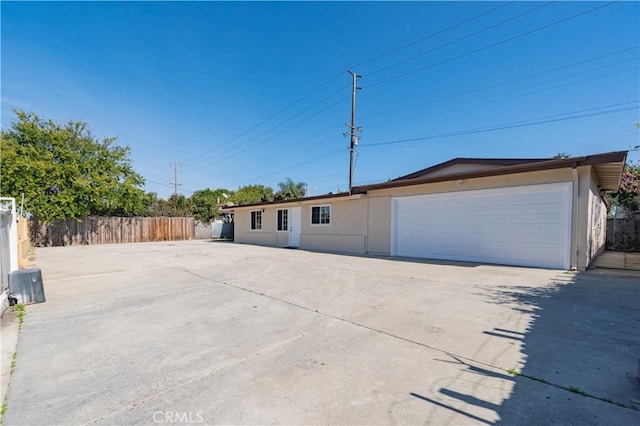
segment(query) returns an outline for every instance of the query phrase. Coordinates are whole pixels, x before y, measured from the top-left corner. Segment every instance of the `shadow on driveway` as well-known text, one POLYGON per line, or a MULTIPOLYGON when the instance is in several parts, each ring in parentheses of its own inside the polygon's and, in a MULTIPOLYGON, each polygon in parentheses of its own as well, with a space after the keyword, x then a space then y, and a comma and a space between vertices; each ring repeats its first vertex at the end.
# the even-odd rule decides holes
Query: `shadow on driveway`
MULTIPOLYGON (((612 404, 634 416, 634 409, 640 421, 640 405, 636 403, 640 397, 640 384, 637 371, 640 355, 640 280, 636 277, 609 276, 598 273, 561 274, 546 287, 529 287, 495 286, 483 288, 488 296, 487 303, 505 305, 516 311, 532 314, 525 333, 502 328, 487 329, 484 334, 498 338, 521 341, 525 364, 523 369, 513 366, 511 373, 517 372, 517 376, 483 369, 460 360, 455 360, 467 366, 467 371, 514 380, 515 385, 509 398, 498 405, 443 387, 438 391, 441 395, 497 412, 501 424, 520 423, 524 417, 529 419, 531 424, 541 424, 558 419, 566 419, 566 408, 564 402, 593 402, 582 418, 573 419, 576 423, 611 424, 606 418, 599 416, 598 409, 610 408, 596 404, 612 404)), ((473 421, 490 424, 488 420, 412 391, 411 396, 465 416, 473 421)))

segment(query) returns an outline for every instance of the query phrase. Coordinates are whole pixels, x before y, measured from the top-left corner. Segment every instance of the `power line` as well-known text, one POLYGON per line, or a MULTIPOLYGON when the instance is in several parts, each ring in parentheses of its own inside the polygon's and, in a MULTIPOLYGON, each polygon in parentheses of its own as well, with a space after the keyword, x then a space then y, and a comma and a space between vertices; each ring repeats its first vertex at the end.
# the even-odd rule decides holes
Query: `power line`
POLYGON ((366 86, 368 88, 374 87, 401 78, 456 60, 503 44, 531 34, 568 21, 611 5, 618 2, 620 0, 616 0, 587 10, 536 28, 482 47, 426 66, 401 74, 387 78, 366 86))
MULTIPOLYGON (((423 117, 459 111, 459 108, 450 108, 468 104, 475 102, 471 107, 478 106, 484 106, 489 104, 539 93, 555 89, 562 88, 589 81, 638 69, 639 65, 620 70, 602 74, 582 79, 544 88, 490 100, 482 98, 469 102, 463 102, 451 105, 446 109, 433 112, 426 114, 419 113, 408 116, 406 115, 399 119, 379 123, 376 127, 382 127, 386 125, 402 122, 418 117, 423 117)), ((525 86, 518 89, 535 86, 557 80, 560 78, 555 78, 535 84, 525 86)), ((582 74, 583 72, 571 74, 574 75, 582 74)), ((510 93, 512 90, 500 93, 510 93)), ((591 70, 594 70, 603 67, 597 67, 591 70)), ((620 62, 628 62, 628 60, 620 62)), ((563 78, 569 77, 565 75, 563 78)))
POLYGON ((245 182, 247 183, 262 179, 268 177, 275 175, 293 170, 304 166, 310 164, 314 163, 335 155, 343 153, 345 149, 340 149, 332 151, 331 152, 321 156, 287 168, 265 175, 256 178, 245 182))
POLYGON ((328 110, 349 97, 351 95, 348 95, 339 99, 335 102, 329 105, 323 109, 313 114, 285 129, 261 141, 251 145, 240 151, 233 153, 232 154, 200 167, 193 169, 185 173, 191 173, 202 169, 207 168, 213 165, 237 156, 248 151, 257 147, 294 128, 316 116, 328 110))
POLYGON ((393 49, 384 53, 356 64, 349 67, 350 70, 372 62, 402 50, 438 35, 439 35, 484 16, 505 7, 516 3, 516 1, 510 1, 510 2, 503 4, 459 22, 443 29, 427 35, 404 45, 393 49))
POLYGON ((638 100, 627 102, 564 113, 556 114, 550 116, 540 117, 533 119, 523 120, 484 127, 426 136, 413 138, 389 141, 375 143, 361 146, 364 148, 411 142, 464 135, 494 131, 526 126, 535 125, 581 118, 608 114, 630 110, 637 109, 638 106, 625 107, 607 111, 576 115, 570 117, 558 118, 553 118, 574 114, 621 105, 626 105, 632 103, 638 103, 638 100))
MULTIPOLYGON (((147 179, 145 179, 145 185, 146 187, 146 183, 149 182, 159 186, 161 186, 169 188, 174 188, 173 184, 167 183, 163 183, 158 181, 147 179)), ((183 188, 181 192, 190 193, 192 194, 197 191, 187 190, 183 188)))
MULTIPOLYGON (((575 111, 556 114, 552 115, 506 123, 484 127, 451 132, 415 138, 375 143, 373 144, 361 145, 361 147, 367 148, 402 143, 464 135, 478 133, 497 131, 512 128, 523 127, 588 117, 608 114, 636 109, 639 100, 618 103, 575 111), (589 113, 590 111, 627 105, 636 104, 635 106, 620 108, 601 112, 589 113), (572 116, 566 118, 567 114, 572 116)), ((314 158, 306 160, 293 166, 260 176, 248 181, 243 182, 242 184, 248 184, 264 178, 283 173, 317 162, 344 152, 343 149, 338 149, 314 158)))
POLYGON ((367 75, 370 76, 405 63, 441 49, 470 38, 512 21, 555 3, 555 1, 550 1, 534 8, 489 26, 483 28, 479 30, 439 46, 389 65, 383 67, 371 72, 368 72, 367 75))
MULTIPOLYGON (((281 122, 261 133, 250 138, 243 142, 217 154, 219 156, 221 156, 243 146, 259 137, 264 135, 299 116, 324 102, 344 90, 349 85, 346 85, 317 102, 289 118, 281 122)), ((203 158, 191 163, 192 166, 198 164, 208 161, 213 157, 210 156, 203 158)), ((328 107, 297 124, 299 124, 317 115, 321 112, 325 111, 330 108, 328 107)), ((330 105, 330 107, 335 105, 345 98, 342 98, 330 105)), ((281 132, 276 135, 273 135, 269 140, 274 137, 282 134, 286 132, 281 132)), ((219 159, 218 157, 217 162, 225 160, 226 158, 219 159)), ((297 126, 288 127, 287 131, 297 126)), ((251 145, 251 147, 259 145, 262 143, 251 145)), ((240 152, 246 152, 246 149, 240 152)), ((234 154, 229 157, 236 156, 234 154)))
MULTIPOLYGON (((462 57, 482 51, 507 42, 550 27, 580 16, 611 5, 616 2, 611 2, 582 12, 534 29, 492 44, 461 55, 448 59, 437 64, 432 64, 427 67, 420 68, 420 69, 411 71, 402 75, 393 77, 389 79, 377 82, 367 87, 372 87, 376 85, 383 84, 384 82, 393 80, 422 70, 428 68, 442 64, 462 57)), ((229 158, 240 154, 255 146, 265 143, 268 140, 264 140, 239 152, 232 154, 229 158)), ((268 139, 269 140, 287 131, 301 123, 295 125, 290 127, 268 139)), ((263 124, 260 123, 251 129, 246 131, 245 135, 250 131, 255 129, 257 126, 263 124)), ((339 74, 335 74, 337 75, 326 83, 327 84, 334 80, 339 74)), ((370 60, 372 61, 386 55, 384 54, 370 60)), ((235 147, 224 152, 231 152, 229 151, 237 150, 235 147)), ((299 113, 295 116, 290 118, 287 122, 301 114, 299 113)), ((316 103, 304 111, 306 111, 318 104, 316 103)), ((216 147, 207 152, 210 152, 221 147, 216 147)), ((225 158, 217 160, 217 162, 224 160, 225 158)), ((198 161, 208 161, 205 159, 201 159, 198 161)), ((316 91, 315 90, 308 94, 309 95, 316 91)), ((274 115, 280 114, 280 111, 274 115)), ((397 49, 402 50, 402 47, 397 49)), ((273 130, 273 128, 266 132, 273 130)), ((246 141, 243 145, 248 143, 246 141)), ((265 132, 261 133, 265 135, 265 132)), ((209 165, 203 166, 208 167, 209 165)), ((289 109, 286 108, 282 110, 289 109)), ((388 51, 387 54, 390 54, 388 51)), ((306 118, 310 119, 311 117, 306 118)))
MULTIPOLYGON (((197 159, 196 164, 208 160, 201 157, 223 147, 249 133, 294 106, 333 81, 343 74, 341 70, 332 77, 303 96, 262 121, 232 138, 227 140, 220 145, 212 148, 201 153, 184 161, 183 164, 194 164, 193 160, 197 159)), ((369 63, 388 55, 404 49, 425 40, 444 33, 459 26, 463 25, 481 17, 515 3, 515 1, 503 4, 471 17, 431 34, 387 52, 361 62, 353 67, 369 63)), ((299 114, 262 133, 252 139, 254 139, 276 128, 280 125, 300 115, 299 114)), ((309 107, 304 112, 317 105, 327 98, 309 107)), ((347 87, 348 85, 339 89, 336 93, 341 91, 347 87)), ((332 97, 335 93, 328 96, 332 97)), ((230 150, 224 151, 229 152, 230 150)))
POLYGON ((418 107, 466 95, 493 88, 536 77, 579 65, 623 53, 633 50, 637 50, 640 46, 636 44, 636 46, 597 56, 584 60, 534 73, 497 83, 466 91, 451 95, 430 100, 416 104, 402 107, 390 110, 372 114, 362 117, 363 119, 375 117, 418 107))
POLYGON ((191 162, 193 159, 198 158, 224 146, 234 141, 256 129, 296 105, 333 81, 343 74, 341 72, 335 74, 335 75, 295 101, 281 109, 277 112, 234 137, 227 140, 220 145, 212 148, 186 160, 184 163, 191 162))

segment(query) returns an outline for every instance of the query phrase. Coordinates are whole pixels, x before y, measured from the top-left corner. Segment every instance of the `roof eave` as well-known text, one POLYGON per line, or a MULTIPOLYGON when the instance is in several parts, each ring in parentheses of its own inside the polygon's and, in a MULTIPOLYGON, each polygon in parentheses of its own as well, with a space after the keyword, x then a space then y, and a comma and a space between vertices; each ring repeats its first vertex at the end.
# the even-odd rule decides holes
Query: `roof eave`
MULTIPOLYGON (((496 169, 480 170, 450 174, 446 175, 428 178, 418 178, 398 180, 377 184, 369 185, 358 187, 358 191, 365 191, 417 185, 422 184, 442 182, 476 178, 497 176, 518 173, 549 170, 569 167, 573 167, 589 165, 595 166, 610 163, 619 163, 623 164, 626 160, 627 151, 617 151, 608 153, 586 156, 544 161, 537 161, 530 163, 501 167, 496 169)), ((601 185, 603 189, 610 191, 616 189, 609 189, 611 185, 601 185)))

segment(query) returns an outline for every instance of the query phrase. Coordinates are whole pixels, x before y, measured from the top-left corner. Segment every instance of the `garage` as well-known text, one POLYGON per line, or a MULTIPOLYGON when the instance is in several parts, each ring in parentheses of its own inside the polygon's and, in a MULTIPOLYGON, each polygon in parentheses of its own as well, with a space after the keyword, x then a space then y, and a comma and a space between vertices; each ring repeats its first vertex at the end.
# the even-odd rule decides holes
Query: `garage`
POLYGON ((570 269, 572 182, 508 187, 396 197, 392 197, 391 256, 412 257, 563 269, 570 269))

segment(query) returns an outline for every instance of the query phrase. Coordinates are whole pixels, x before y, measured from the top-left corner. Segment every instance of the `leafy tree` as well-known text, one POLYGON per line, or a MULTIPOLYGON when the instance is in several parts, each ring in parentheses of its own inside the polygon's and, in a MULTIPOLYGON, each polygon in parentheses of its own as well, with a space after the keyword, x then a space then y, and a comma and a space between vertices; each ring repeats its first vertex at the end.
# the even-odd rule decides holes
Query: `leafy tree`
POLYGON ((563 159, 571 157, 569 156, 571 155, 564 152, 558 152, 557 154, 552 157, 552 159, 563 159))
POLYGON ((194 192, 190 198, 193 216, 202 222, 205 223, 209 222, 218 215, 218 206, 226 201, 234 193, 226 189, 220 188, 214 190, 208 189, 205 189, 194 192))
POLYGON ((278 190, 275 195, 275 199, 282 200, 294 199, 301 198, 305 196, 307 187, 306 183, 301 182, 297 183, 290 178, 285 178, 287 179, 283 182, 278 183, 278 190))
POLYGON ((230 197, 230 201, 237 205, 250 204, 274 200, 274 193, 272 188, 259 184, 255 185, 248 185, 241 187, 230 197))
POLYGON ((610 196, 614 205, 620 206, 631 211, 640 210, 640 158, 635 165, 631 163, 626 164, 623 173, 619 190, 610 196))
POLYGON ((90 131, 86 123, 79 121, 70 121, 64 125, 40 118, 34 113, 28 113, 15 109, 16 119, 7 131, 1 133, 1 150, 0 167, 2 175, 0 195, 17 197, 24 192, 27 211, 37 216, 44 222, 67 218, 79 219, 90 214, 127 216, 145 214, 148 210, 148 200, 142 188, 144 182, 142 176, 135 172, 131 165, 130 148, 115 145, 115 138, 96 139, 90 131))
POLYGON ((191 216, 192 210, 191 202, 188 198, 183 195, 178 194, 178 195, 173 194, 168 198, 166 203, 167 207, 167 212, 166 216, 182 217, 187 216, 191 216))

